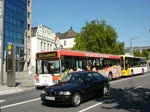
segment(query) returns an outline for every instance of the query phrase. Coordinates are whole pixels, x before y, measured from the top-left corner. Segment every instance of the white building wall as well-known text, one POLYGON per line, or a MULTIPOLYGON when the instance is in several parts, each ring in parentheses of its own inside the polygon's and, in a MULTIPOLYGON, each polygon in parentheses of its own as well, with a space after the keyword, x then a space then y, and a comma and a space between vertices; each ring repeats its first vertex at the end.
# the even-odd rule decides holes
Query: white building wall
POLYGON ((36 34, 36 36, 31 38, 31 66, 35 68, 35 60, 36 56, 35 58, 37 52, 45 51, 49 51, 54 49, 55 47, 55 39, 56 35, 55 34, 52 30, 52 29, 49 28, 42 25, 38 26, 36 34))
POLYGON ((60 39, 61 45, 63 45, 63 48, 72 48, 73 47, 75 43, 74 40, 76 38, 70 38, 66 39, 60 39), (65 43, 66 41, 66 45, 65 43))
POLYGON ((35 37, 30 38, 32 39, 31 44, 31 66, 35 66, 35 55, 38 50, 37 51, 38 45, 37 38, 35 37))

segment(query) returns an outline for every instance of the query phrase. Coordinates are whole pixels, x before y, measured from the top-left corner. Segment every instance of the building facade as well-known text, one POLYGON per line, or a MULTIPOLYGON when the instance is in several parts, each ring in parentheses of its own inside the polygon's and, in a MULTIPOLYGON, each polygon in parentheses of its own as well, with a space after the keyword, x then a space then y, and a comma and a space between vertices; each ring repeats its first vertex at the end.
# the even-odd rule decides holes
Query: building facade
POLYGON ((31 43, 31 66, 35 68, 35 58, 36 52, 41 52, 54 50, 57 46, 56 44, 60 43, 58 42, 60 41, 56 39, 56 36, 52 29, 47 27, 43 25, 39 25, 39 26, 32 28, 32 32, 31 43))
POLYGON ((16 57, 17 61, 16 66, 16 70, 19 71, 27 70, 27 64, 29 63, 30 59, 30 48, 31 28, 31 0, 1 0, 0 3, 0 17, 1 39, 0 37, 1 43, 1 47, 0 45, 1 53, 1 61, 4 65, 5 67, 6 57, 6 50, 8 43, 14 44, 16 47, 16 57))
POLYGON ((71 49, 74 45, 75 44, 74 40, 77 33, 74 31, 72 27, 69 29, 69 30, 64 33, 58 33, 60 32, 56 33, 57 38, 58 37, 59 37, 60 43, 61 44, 60 47, 64 49, 71 49))

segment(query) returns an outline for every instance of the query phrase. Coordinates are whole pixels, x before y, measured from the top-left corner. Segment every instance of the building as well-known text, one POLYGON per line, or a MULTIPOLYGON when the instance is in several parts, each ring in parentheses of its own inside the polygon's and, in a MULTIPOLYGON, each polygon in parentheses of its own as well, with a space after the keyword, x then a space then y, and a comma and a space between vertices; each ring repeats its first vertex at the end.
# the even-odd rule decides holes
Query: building
POLYGON ((143 52, 141 51, 145 49, 149 51, 150 51, 150 46, 143 46, 141 47, 134 47, 130 48, 132 47, 127 47, 125 50, 126 53, 131 53, 132 51, 132 53, 137 50, 140 50, 138 51, 143 52))
POLYGON ((31 33, 31 6, 32 0, 1 0, 0 3, 0 27, 1 37, 0 39, 1 43, 0 47, 1 51, 1 61, 3 64, 1 65, 5 66, 6 58, 6 50, 8 43, 11 43, 15 45, 16 47, 16 57, 17 61, 16 66, 16 70, 19 71, 27 70, 27 67, 30 62, 30 51, 31 47, 30 43, 31 33))
POLYGON ((56 36, 59 37, 61 45, 60 44, 61 48, 66 49, 71 49, 74 45, 75 44, 74 40, 77 33, 74 31, 72 27, 69 29, 69 30, 64 33, 59 33, 61 32, 56 33, 56 36))
POLYGON ((31 44, 31 66, 34 67, 35 67, 35 58, 36 52, 47 51, 53 50, 58 46, 56 45, 60 45, 57 43, 60 43, 52 29, 47 27, 43 25, 38 25, 40 26, 34 27, 33 26, 32 31, 31 44))

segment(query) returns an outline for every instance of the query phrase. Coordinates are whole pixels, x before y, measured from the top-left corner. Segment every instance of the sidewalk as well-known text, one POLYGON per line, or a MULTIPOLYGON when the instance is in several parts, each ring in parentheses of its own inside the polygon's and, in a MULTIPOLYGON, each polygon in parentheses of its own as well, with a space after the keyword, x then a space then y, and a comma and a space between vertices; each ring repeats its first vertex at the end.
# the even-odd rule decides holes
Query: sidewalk
POLYGON ((16 72, 16 82, 15 80, 16 86, 14 87, 8 87, 7 84, 7 74, 4 74, 3 79, 3 85, 0 85, 0 95, 4 95, 13 93, 22 92, 26 90, 34 89, 35 88, 34 83, 34 75, 30 76, 28 76, 28 72, 27 71, 25 72, 16 72))

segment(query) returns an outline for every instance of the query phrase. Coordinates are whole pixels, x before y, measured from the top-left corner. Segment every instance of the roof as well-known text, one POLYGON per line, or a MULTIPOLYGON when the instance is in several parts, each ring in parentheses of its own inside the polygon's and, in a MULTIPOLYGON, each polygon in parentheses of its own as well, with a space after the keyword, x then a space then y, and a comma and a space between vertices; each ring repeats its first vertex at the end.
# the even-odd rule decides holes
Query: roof
POLYGON ((99 58, 103 58, 116 59, 120 59, 120 56, 111 54, 105 54, 101 53, 89 52, 80 51, 70 50, 65 50, 61 49, 61 50, 50 51, 44 52, 39 52, 35 55, 39 55, 40 53, 40 58, 51 58, 49 57, 54 58, 60 58, 61 55, 66 56, 74 56, 79 57, 77 56, 82 57, 89 57, 93 58, 91 57, 99 58), (56 54, 57 51, 57 56, 56 54))
POLYGON ((75 37, 77 33, 73 30, 72 26, 69 30, 64 33, 59 33, 61 32, 56 33, 56 36, 60 37, 58 38, 61 39, 66 39, 71 38, 75 38, 75 37))

